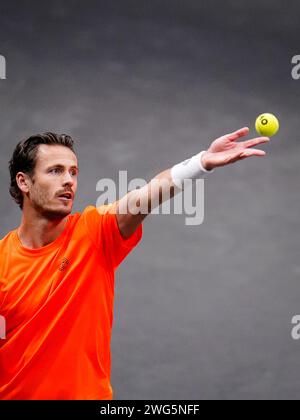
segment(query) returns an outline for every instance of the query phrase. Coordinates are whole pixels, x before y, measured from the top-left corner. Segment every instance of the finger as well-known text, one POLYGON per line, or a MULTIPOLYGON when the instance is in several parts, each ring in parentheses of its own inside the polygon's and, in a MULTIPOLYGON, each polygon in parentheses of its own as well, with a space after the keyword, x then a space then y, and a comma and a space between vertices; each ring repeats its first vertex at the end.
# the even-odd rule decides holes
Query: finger
POLYGON ((270 142, 270 139, 267 137, 259 137, 257 138, 256 138, 242 142, 243 145, 247 148, 257 146, 257 145, 266 143, 270 142))
POLYGON ((262 150, 256 149, 246 149, 240 154, 240 158, 245 158, 255 156, 261 157, 266 155, 266 152, 262 150))
POLYGON ((244 127, 232 133, 226 135, 225 137, 231 141, 234 141, 249 134, 249 129, 248 127, 244 127))

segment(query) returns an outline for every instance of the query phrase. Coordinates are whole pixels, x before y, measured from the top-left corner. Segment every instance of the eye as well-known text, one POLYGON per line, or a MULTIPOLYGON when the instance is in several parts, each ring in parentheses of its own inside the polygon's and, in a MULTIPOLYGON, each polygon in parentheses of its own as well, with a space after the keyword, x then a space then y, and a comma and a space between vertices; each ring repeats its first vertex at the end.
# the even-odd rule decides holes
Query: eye
POLYGON ((54 168, 49 171, 51 173, 57 174, 61 172, 61 169, 59 168, 54 168))

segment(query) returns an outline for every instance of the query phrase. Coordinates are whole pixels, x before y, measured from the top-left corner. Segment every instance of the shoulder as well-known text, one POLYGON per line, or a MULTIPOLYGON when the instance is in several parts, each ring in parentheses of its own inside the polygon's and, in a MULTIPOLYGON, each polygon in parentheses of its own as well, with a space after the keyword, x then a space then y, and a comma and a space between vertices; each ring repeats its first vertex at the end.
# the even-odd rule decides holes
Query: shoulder
POLYGON ((109 214, 116 214, 117 201, 113 203, 96 207, 91 205, 86 207, 82 213, 82 216, 92 214, 104 215, 109 214))
POLYGON ((0 240, 0 251, 1 251, 6 248, 7 245, 11 242, 12 238, 15 233, 15 230, 13 230, 6 234, 6 236, 5 236, 1 239, 0 240))
POLYGON ((116 212, 116 203, 111 203, 113 204, 104 205, 97 207, 90 205, 86 207, 80 212, 70 215, 70 222, 69 227, 71 230, 75 229, 80 230, 84 229, 95 234, 95 230, 98 230, 99 227, 107 224, 108 223, 114 223, 116 212))
POLYGON ((86 207, 80 215, 80 219, 85 223, 90 224, 97 223, 101 223, 110 220, 114 220, 116 215, 116 209, 117 203, 111 203, 113 204, 104 205, 96 207, 91 205, 86 207))

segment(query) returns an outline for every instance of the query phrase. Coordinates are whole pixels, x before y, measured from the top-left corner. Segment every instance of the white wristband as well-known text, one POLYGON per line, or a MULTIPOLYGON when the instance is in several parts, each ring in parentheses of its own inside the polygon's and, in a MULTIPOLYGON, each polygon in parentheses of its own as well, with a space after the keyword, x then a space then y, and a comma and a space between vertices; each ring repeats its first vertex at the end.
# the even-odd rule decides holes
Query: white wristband
POLYGON ((206 174, 214 172, 214 170, 208 170, 203 167, 202 162, 202 155, 207 151, 203 151, 189 159, 186 160, 172 167, 171 172, 172 181, 178 188, 183 189, 184 185, 184 179, 194 179, 205 178, 206 174))

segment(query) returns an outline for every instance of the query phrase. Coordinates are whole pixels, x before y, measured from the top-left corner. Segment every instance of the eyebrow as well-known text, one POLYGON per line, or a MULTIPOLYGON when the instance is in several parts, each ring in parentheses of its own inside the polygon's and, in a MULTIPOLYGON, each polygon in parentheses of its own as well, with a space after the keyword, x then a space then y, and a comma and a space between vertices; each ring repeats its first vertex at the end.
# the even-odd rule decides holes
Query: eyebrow
MULTIPOLYGON (((48 167, 47 166, 47 170, 54 168, 59 168, 64 169, 65 167, 64 165, 58 164, 54 164, 52 165, 48 167)), ((79 172, 79 168, 75 165, 74 165, 69 168, 71 169, 76 169, 77 171, 78 172, 79 172)))

